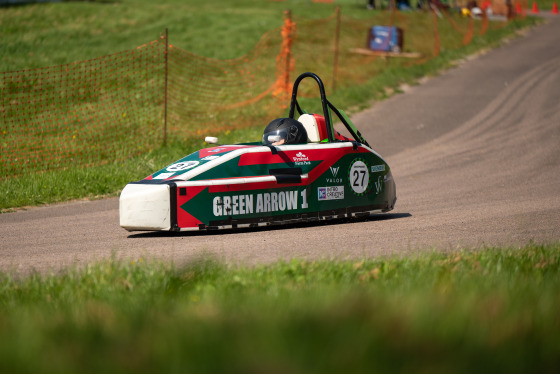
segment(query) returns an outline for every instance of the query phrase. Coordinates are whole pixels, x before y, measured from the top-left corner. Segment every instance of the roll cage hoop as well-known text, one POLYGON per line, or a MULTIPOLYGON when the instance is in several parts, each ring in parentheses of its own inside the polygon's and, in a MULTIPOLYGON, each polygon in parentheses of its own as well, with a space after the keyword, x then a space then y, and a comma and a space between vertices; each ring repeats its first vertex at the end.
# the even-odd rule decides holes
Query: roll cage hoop
POLYGON ((334 136, 334 130, 330 110, 334 112, 355 140, 357 142, 370 147, 367 142, 356 128, 347 115, 342 110, 338 110, 334 105, 327 100, 323 83, 319 76, 311 72, 307 72, 300 75, 295 81, 293 87, 289 115, 290 118, 295 119, 294 116, 296 108, 300 115, 308 112, 302 110, 297 100, 298 87, 301 81, 305 78, 313 78, 317 83, 319 88, 323 111, 323 113, 325 120, 328 139, 328 142, 338 142, 334 136))

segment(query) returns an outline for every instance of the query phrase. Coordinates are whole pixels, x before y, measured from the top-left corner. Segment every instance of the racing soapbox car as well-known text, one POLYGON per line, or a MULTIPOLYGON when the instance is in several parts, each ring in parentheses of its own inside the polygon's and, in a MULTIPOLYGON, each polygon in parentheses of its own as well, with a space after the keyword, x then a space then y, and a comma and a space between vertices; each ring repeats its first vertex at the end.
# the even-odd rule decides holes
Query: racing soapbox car
POLYGON ((293 88, 288 118, 272 121, 289 125, 278 125, 281 131, 265 132, 262 142, 215 146, 197 151, 139 181, 127 184, 121 193, 119 203, 120 225, 128 231, 147 231, 151 230, 178 231, 252 227, 286 223, 368 215, 374 211, 392 211, 396 201, 396 187, 389 167, 385 160, 372 149, 343 111, 336 108, 327 100, 322 80, 314 73, 304 73, 295 80, 293 88), (313 78, 319 86, 323 115, 309 114, 302 110, 297 100, 298 85, 305 78, 313 78), (295 143, 281 139, 281 133, 297 132, 302 126, 306 136, 295 143), (331 111, 338 117, 353 139, 342 136, 333 127, 331 111), (294 117, 296 108, 300 115, 298 119, 294 117))

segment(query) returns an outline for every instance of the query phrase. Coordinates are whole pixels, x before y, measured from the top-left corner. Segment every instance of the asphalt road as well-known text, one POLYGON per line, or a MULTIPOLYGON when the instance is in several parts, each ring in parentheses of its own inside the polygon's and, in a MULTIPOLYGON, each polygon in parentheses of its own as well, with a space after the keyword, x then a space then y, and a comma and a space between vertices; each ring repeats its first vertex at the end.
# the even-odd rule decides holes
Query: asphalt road
POLYGON ((210 255, 227 262, 251 264, 294 258, 358 258, 432 250, 453 250, 464 246, 521 245, 531 242, 546 243, 560 240, 560 37, 560 17, 553 17, 548 24, 532 30, 524 37, 486 54, 462 63, 458 67, 407 90, 352 118, 374 148, 385 157, 392 169, 397 186, 398 201, 394 211, 357 221, 202 234, 130 233, 120 228, 118 221, 118 199, 73 202, 0 215, 0 270, 27 273, 33 270, 56 271, 69 265, 81 265, 112 256, 123 259, 156 258, 182 263, 210 255))

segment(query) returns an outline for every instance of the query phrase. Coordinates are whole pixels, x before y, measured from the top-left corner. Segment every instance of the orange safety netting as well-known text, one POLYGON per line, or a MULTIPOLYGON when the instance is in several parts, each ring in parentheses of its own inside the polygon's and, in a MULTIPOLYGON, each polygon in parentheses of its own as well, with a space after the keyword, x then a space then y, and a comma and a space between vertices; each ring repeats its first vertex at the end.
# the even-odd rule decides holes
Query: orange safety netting
MULTIPOLYGON (((276 81, 274 85, 274 95, 280 99, 287 103, 289 93, 291 89, 291 83, 290 74, 295 68, 295 62, 292 53, 294 39, 294 35, 296 30, 296 26, 292 19, 290 10, 285 12, 284 23, 281 33, 282 37, 282 41, 280 51, 276 59, 277 67, 276 81)), ((283 104, 285 108, 288 104, 283 104)))
POLYGON ((165 41, 161 39, 132 50, 90 60, 64 65, 21 71, 0 73, 0 178, 31 172, 64 168, 70 165, 90 165, 127 157, 132 154, 138 154, 161 143, 161 126, 164 100, 164 55, 165 41))
MULTIPOLYGON (((488 28, 502 27, 505 23, 475 20, 432 8, 433 17, 415 17, 413 30, 409 27, 412 14, 395 11, 374 12, 366 19, 355 19, 344 16, 339 9, 326 19, 310 20, 285 13, 283 26, 266 33, 247 55, 231 60, 219 60, 203 57, 168 43, 166 36, 133 50, 76 63, 39 69, 1 73, 0 130, 0 179, 32 172, 98 164, 124 159, 163 144, 167 133, 186 138, 254 125, 265 126, 271 119, 285 115, 294 76, 307 71, 314 72, 322 77, 328 91, 359 84, 394 66, 410 66, 426 62, 444 51, 472 41, 478 28, 478 35, 484 34, 488 28), (354 49, 366 47, 368 33, 373 25, 396 26, 404 30, 404 52, 417 52, 420 58, 391 58, 354 53, 354 49)), ((299 88, 302 96, 317 96, 316 86, 305 83, 299 88)))
POLYGON ((249 54, 233 60, 218 60, 200 56, 175 46, 169 47, 168 73, 168 124, 170 132, 179 133, 186 137, 200 133, 211 128, 215 132, 251 125, 251 120, 255 121, 268 116, 272 104, 270 99, 264 106, 261 101, 275 90, 277 70, 276 58, 281 40, 280 30, 274 30, 264 35, 249 54))

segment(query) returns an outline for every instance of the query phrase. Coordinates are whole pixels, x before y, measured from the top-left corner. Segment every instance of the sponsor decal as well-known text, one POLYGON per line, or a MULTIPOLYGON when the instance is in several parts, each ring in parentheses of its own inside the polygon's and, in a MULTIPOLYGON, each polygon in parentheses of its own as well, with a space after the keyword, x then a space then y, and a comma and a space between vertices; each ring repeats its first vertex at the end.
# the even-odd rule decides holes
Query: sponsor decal
POLYGON ((293 159, 294 162, 302 162, 309 161, 308 157, 304 154, 302 152, 298 152, 293 159))
POLYGON ((342 183, 342 178, 336 178, 339 170, 339 167, 333 168, 335 167, 330 167, 331 175, 332 173, 333 178, 326 178, 326 182, 329 183, 342 183))
POLYGON ((176 173, 172 172, 170 173, 161 173, 158 175, 153 177, 153 179, 166 179, 170 177, 174 174, 176 173))
POLYGON ((201 159, 201 161, 208 161, 216 159, 220 157, 221 156, 215 155, 210 155, 212 156, 207 156, 201 159))
POLYGON ((167 171, 171 171, 174 172, 186 170, 192 168, 196 166, 201 162, 198 161, 186 161, 182 162, 179 162, 171 165, 166 168, 167 171))
POLYGON ((352 163, 349 170, 349 182, 350 186, 355 194, 360 195, 364 194, 367 191, 369 183, 369 173, 367 164, 363 160, 359 159, 355 159, 352 163))
POLYGON ((302 209, 308 208, 306 197, 306 191, 302 190, 298 195, 298 190, 289 190, 285 191, 263 193, 222 196, 217 196, 213 198, 213 208, 212 206, 213 215, 217 217, 222 216, 243 215, 260 213, 283 212, 288 211, 297 210, 298 206, 302 209), (300 195, 302 199, 299 202, 300 195))
POLYGON ((334 166, 333 168, 331 165, 330 170, 334 178, 335 176, 335 179, 337 175, 339 170, 339 167, 334 168, 334 166))
POLYGON ((220 152, 226 149, 227 148, 218 148, 208 151, 210 153, 215 153, 220 152))
POLYGON ((344 199, 344 186, 329 186, 325 187, 318 187, 318 199, 319 201, 330 200, 335 200, 344 199))
POLYGON ((375 185, 377 195, 378 194, 382 191, 383 187, 383 181, 381 177, 382 176, 378 176, 378 178, 376 182, 374 183, 375 185))
POLYGON ((377 172, 381 172, 385 171, 385 165, 383 164, 381 165, 375 165, 371 166, 371 172, 373 173, 377 172))

